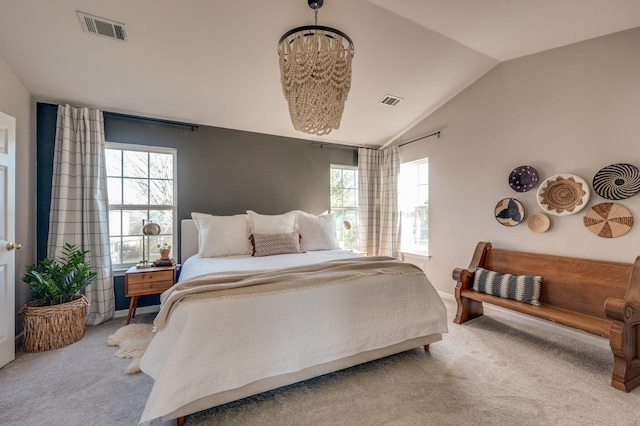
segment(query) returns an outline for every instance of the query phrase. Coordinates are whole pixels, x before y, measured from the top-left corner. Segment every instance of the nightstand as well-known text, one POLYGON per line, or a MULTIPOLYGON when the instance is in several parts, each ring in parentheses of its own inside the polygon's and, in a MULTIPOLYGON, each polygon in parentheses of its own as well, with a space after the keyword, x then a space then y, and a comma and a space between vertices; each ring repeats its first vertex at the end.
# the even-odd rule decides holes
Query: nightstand
POLYGON ((125 296, 131 297, 127 321, 129 325, 131 318, 135 317, 138 297, 155 294, 159 294, 170 288, 175 283, 176 275, 176 266, 160 267, 138 268, 134 266, 125 272, 125 296))

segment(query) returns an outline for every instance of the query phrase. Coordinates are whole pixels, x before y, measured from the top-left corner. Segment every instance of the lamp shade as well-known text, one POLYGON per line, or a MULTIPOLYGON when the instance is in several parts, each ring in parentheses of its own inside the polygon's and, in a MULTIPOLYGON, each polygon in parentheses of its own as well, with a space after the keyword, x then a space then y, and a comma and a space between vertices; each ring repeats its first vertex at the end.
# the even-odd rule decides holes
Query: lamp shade
POLYGON ((153 222, 148 222, 143 226, 142 231, 142 232, 145 236, 154 235, 159 235, 161 231, 160 227, 157 223, 153 222))

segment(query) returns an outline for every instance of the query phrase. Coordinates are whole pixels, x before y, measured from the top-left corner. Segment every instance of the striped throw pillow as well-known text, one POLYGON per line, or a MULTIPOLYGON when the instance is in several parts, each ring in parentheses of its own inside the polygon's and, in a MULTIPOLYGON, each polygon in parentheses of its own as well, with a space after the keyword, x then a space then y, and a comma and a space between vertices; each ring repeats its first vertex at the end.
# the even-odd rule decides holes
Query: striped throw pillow
POLYGON ((474 275, 473 288, 474 291, 510 299, 530 304, 536 306, 540 306, 539 300, 541 292, 541 288, 543 277, 539 276, 519 275, 505 274, 481 268, 477 268, 474 275))

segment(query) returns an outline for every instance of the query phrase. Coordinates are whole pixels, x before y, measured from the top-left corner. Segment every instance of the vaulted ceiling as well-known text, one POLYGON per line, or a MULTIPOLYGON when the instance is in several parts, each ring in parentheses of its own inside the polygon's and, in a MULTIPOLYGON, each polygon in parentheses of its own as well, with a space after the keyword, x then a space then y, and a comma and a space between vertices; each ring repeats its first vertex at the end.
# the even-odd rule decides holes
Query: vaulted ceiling
POLYGON ((293 27, 313 24, 314 14, 305 0, 184 0, 0 0, 0 55, 37 101, 93 106, 110 111, 282 136, 361 146, 382 146, 390 143, 502 61, 640 26, 640 0, 326 0, 318 15, 318 24, 337 28, 350 36, 355 45, 352 85, 340 128, 321 138, 294 131, 281 87, 276 47, 281 35, 293 27), (123 23, 128 33, 127 43, 83 32, 76 10, 123 23), (387 93, 404 99, 394 109, 378 103, 387 93))

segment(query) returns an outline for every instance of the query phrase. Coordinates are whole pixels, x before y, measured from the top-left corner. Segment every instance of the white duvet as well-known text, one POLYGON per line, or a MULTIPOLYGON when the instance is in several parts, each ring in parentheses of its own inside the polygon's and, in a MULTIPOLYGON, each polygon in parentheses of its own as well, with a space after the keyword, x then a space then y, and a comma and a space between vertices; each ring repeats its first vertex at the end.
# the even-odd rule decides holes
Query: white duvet
MULTIPOLYGON (((440 297, 424 275, 415 274, 407 276, 377 275, 351 280, 349 285, 339 284, 304 288, 294 291, 184 301, 175 307, 165 327, 156 334, 141 361, 141 370, 156 379, 140 422, 145 424, 156 418, 167 416, 180 408, 207 396, 241 387, 261 379, 293 372, 367 351, 382 348, 415 338, 447 331, 446 312, 440 297)), ((183 266, 179 281, 188 280, 213 271, 271 270, 357 256, 346 251, 336 250, 259 258, 245 257, 206 259, 193 256, 183 266)))

